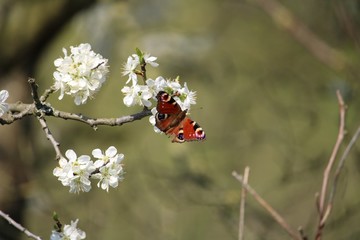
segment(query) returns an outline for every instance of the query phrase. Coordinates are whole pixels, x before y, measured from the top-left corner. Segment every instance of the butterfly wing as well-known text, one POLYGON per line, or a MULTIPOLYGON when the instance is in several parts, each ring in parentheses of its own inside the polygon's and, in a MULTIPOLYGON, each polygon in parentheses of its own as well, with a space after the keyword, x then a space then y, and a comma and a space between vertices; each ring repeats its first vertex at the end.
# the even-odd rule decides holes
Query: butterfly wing
POLYGON ((187 117, 185 117, 183 121, 180 123, 178 128, 173 130, 173 134, 175 134, 175 136, 172 142, 177 142, 181 143, 187 141, 199 141, 204 140, 206 136, 205 133, 199 124, 187 117))
POLYGON ((157 95, 157 99, 158 101, 157 106, 157 110, 159 113, 166 114, 174 114, 176 115, 182 112, 181 107, 177 103, 173 97, 167 93, 163 91, 160 91, 157 95))
POLYGON ((157 96, 158 101, 157 106, 157 110, 158 112, 155 117, 156 121, 156 126, 167 135, 175 135, 172 142, 182 143, 186 141, 197 141, 205 139, 205 133, 202 129, 197 123, 186 116, 187 111, 182 111, 180 106, 176 102, 174 98, 170 95, 164 91, 160 91, 157 96))
POLYGON ((156 127, 157 127, 162 131, 166 133, 170 130, 177 127, 180 123, 185 117, 186 115, 186 111, 182 111, 179 105, 178 105, 173 97, 167 93, 163 91, 161 91, 157 94, 157 98, 158 102, 157 105, 157 110, 158 112, 155 117, 156 121, 156 127))

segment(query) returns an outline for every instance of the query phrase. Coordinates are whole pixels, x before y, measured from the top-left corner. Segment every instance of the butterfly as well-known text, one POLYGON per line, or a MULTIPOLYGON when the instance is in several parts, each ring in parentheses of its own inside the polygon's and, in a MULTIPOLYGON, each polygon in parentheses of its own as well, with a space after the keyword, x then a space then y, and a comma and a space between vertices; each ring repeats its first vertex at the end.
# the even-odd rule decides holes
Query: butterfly
POLYGON ((182 143, 186 141, 197 141, 204 140, 206 135, 202 128, 194 121, 187 117, 187 110, 182 111, 181 107, 175 100, 172 96, 164 91, 160 91, 156 96, 157 100, 157 112, 155 116, 156 121, 155 126, 163 132, 168 135, 175 135, 172 142, 182 143))

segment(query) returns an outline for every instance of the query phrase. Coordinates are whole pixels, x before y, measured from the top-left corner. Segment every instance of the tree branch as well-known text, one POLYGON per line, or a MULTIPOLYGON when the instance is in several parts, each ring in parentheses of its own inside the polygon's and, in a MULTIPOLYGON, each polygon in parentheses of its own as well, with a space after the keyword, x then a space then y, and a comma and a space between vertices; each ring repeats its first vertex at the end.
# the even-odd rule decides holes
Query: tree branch
POLYGON ((38 236, 32 233, 21 225, 14 220, 7 214, 6 214, 0 210, 0 216, 6 220, 17 229, 24 233, 28 237, 36 240, 40 240, 42 239, 38 236))
POLYGON ((328 214, 329 214, 328 210, 325 211, 324 206, 325 208, 325 204, 327 193, 327 187, 329 182, 330 174, 336 158, 340 146, 342 142, 344 137, 345 127, 345 105, 340 92, 338 90, 336 93, 338 98, 340 119, 338 136, 336 142, 329 160, 327 165, 324 171, 322 185, 320 194, 319 194, 317 206, 319 213, 319 222, 316 237, 317 240, 320 240, 325 223, 324 219, 326 220, 328 214))
POLYGON ((324 225, 328 217, 329 216, 333 206, 333 203, 337 187, 338 180, 342 169, 350 151, 352 147, 360 136, 360 127, 358 127, 358 128, 351 140, 347 146, 339 162, 335 172, 334 174, 334 178, 333 183, 328 202, 328 204, 323 217, 321 220, 320 225, 324 225))
POLYGON ((272 19, 278 26, 287 31, 293 36, 293 38, 301 44, 312 54, 320 61, 333 69, 337 70, 341 70, 345 67, 347 62, 345 57, 342 53, 328 45, 326 42, 321 39, 314 33, 303 23, 298 19, 284 6, 276 0, 246 0, 256 4, 264 10, 272 19))
POLYGON ((37 117, 37 118, 41 125, 43 130, 44 131, 47 138, 51 143, 52 144, 56 154, 56 160, 61 160, 59 159, 64 157, 63 156, 59 148, 60 144, 56 141, 47 125, 45 118, 42 116, 37 117))
MULTIPOLYGON (((239 231, 238 240, 243 240, 244 238, 244 229, 245 215, 245 211, 246 193, 247 193, 246 188, 242 188, 241 195, 240 207, 239 222, 239 231)), ((248 166, 246 166, 244 172, 244 176, 243 180, 245 184, 248 184, 248 180, 250 169, 248 166)))
POLYGON ((240 175, 235 171, 233 171, 232 174, 242 185, 257 201, 260 205, 266 209, 275 220, 292 238, 296 240, 302 240, 302 239, 297 232, 292 229, 279 213, 270 206, 253 188, 248 184, 244 182, 244 179, 242 175, 240 175))

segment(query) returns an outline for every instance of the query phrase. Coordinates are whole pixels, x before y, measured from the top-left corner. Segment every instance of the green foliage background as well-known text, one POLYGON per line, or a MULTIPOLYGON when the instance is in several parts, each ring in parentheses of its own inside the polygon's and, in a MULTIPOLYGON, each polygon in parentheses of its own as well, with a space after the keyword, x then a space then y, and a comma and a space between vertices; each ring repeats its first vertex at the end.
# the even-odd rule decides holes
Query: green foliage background
MULTIPOLYGON (((87 233, 88 239, 237 239, 240 185, 231 175, 232 170, 242 172, 245 166, 251 166, 250 183, 295 229, 300 225, 311 238, 317 223, 315 193, 319 191, 323 172, 336 139, 338 128, 338 106, 335 90, 340 89, 348 106, 346 145, 359 124, 359 49, 355 41, 347 36, 336 17, 335 5, 341 1, 280 1, 320 38, 343 53, 349 61, 350 68, 336 71, 320 62, 287 32, 278 27, 267 14, 253 2, 229 0, 165 1, 107 1, 103 0, 74 16, 43 52, 36 65, 35 76, 42 92, 52 84, 53 61, 63 55, 61 49, 84 42, 90 43, 95 51, 109 59, 110 74, 106 83, 96 97, 85 105, 77 107, 68 96, 61 102, 57 100, 58 92, 48 99, 55 108, 95 117, 117 117, 141 111, 140 107, 128 108, 123 105, 121 89, 127 80, 121 74, 123 63, 136 47, 158 57, 159 68, 148 68, 148 77, 155 78, 160 75, 166 78, 179 77, 197 92, 197 104, 190 114, 206 131, 207 141, 199 143, 173 144, 163 135, 155 134, 147 118, 119 127, 99 127, 97 131, 81 123, 48 118, 48 124, 54 136, 61 144, 61 150, 73 149, 79 154, 89 154, 95 148, 105 149, 112 145, 125 155, 125 179, 117 189, 112 189, 107 193, 95 187, 90 193, 70 194, 52 174, 55 152, 36 121, 31 121, 32 147, 23 152, 35 158, 31 164, 31 180, 26 187, 27 204, 24 225, 33 232, 47 239, 53 223, 51 219, 52 211, 56 211, 64 222, 79 218, 79 227, 87 233)), ((360 220, 359 165, 360 147, 357 143, 348 159, 340 180, 334 208, 324 232, 324 239, 358 239, 360 235, 358 224, 360 220)), ((12 46, 30 37, 40 23, 59 8, 60 0, 16 1, 16 10, 12 15, 1 47, 3 55, 11 51, 12 46)), ((287 235, 263 209, 249 196, 246 208, 245 239, 290 239, 287 235)), ((348 0, 342 2, 357 24, 360 16, 358 2, 348 0)))

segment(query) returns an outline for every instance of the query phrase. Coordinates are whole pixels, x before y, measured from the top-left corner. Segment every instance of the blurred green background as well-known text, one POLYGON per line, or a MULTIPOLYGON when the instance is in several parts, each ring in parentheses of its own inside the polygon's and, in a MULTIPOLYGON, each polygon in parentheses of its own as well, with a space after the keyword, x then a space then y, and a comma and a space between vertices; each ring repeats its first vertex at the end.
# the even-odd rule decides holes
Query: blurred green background
MULTIPOLYGON (((117 117, 142 111, 140 107, 128 108, 124 106, 121 90, 127 78, 121 76, 122 65, 136 47, 158 57, 159 68, 148 68, 148 77, 180 78, 181 82, 187 82, 190 89, 197 91, 197 105, 192 108, 191 117, 201 125, 207 134, 207 140, 200 143, 173 144, 166 136, 155 134, 147 118, 118 127, 99 127, 97 131, 84 124, 48 117, 47 122, 54 136, 61 144, 61 150, 73 149, 79 154, 90 154, 94 148, 106 149, 112 145, 125 155, 125 179, 118 188, 105 192, 95 187, 90 193, 70 194, 51 173, 56 165, 55 154, 36 119, 29 117, 10 125, 0 126, 0 209, 8 213, 34 233, 48 239, 53 224, 51 212, 56 211, 65 224, 79 217, 79 228, 87 232, 87 239, 237 239, 241 185, 230 175, 233 170, 242 172, 245 166, 250 166, 250 184, 296 229, 302 225, 309 239, 313 239, 318 217, 315 205, 315 193, 319 192, 324 169, 329 158, 337 136, 339 115, 336 89, 340 90, 348 107, 346 122, 347 133, 341 153, 359 125, 360 107, 359 83, 360 5, 357 0, 295 0, 291 1, 257 0, 182 0, 136 0, 132 1, 90 0, 0 0, 0 89, 6 89, 11 93, 8 102, 32 102, 26 78, 35 77, 41 93, 53 84, 54 60, 63 55, 62 50, 86 42, 90 43, 94 51, 109 59, 110 71, 107 81, 95 98, 83 106, 75 106, 70 96, 58 102, 59 93, 54 93, 48 100, 56 109, 97 117, 117 117), (286 9, 297 18, 293 23, 286 9), (308 32, 301 32, 302 26, 307 26, 308 32), (318 58, 317 53, 324 54, 324 59, 318 58)), ((333 210, 324 230, 324 239, 360 239, 360 212, 359 171, 360 145, 356 144, 347 160, 341 176, 333 210)), ((289 239, 287 234, 250 195, 246 204, 245 239, 289 239)), ((27 239, 23 233, 13 234, 6 221, 0 220, 0 239, 27 239)))

